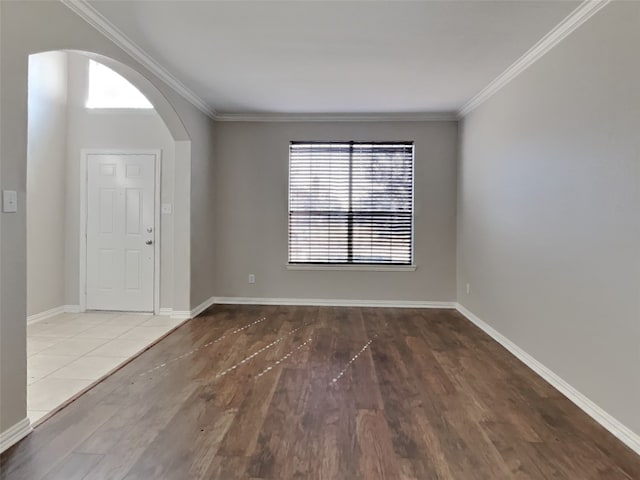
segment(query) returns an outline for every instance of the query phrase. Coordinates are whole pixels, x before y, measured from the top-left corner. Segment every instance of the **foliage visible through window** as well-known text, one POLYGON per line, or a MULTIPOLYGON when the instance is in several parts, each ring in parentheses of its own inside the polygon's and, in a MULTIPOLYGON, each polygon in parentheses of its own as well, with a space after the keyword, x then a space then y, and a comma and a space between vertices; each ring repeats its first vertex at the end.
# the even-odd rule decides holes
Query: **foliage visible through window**
POLYGON ((153 105, 148 100, 140 91, 127 80, 107 66, 93 60, 89 60, 88 93, 86 104, 86 108, 93 109, 152 109, 153 105))
POLYGON ((413 180, 414 148, 412 142, 291 142, 289 170, 289 264, 384 264, 407 265, 412 263, 413 203, 413 180))

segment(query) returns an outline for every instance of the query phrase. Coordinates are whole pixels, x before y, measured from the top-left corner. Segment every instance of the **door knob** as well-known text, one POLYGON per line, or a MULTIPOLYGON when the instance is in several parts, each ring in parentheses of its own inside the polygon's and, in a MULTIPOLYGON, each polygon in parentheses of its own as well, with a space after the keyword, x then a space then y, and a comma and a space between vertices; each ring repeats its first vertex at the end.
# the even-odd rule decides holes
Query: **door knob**
POLYGON ((153 241, 152 240, 148 240, 144 243, 147 245, 152 245, 153 243, 153 241))

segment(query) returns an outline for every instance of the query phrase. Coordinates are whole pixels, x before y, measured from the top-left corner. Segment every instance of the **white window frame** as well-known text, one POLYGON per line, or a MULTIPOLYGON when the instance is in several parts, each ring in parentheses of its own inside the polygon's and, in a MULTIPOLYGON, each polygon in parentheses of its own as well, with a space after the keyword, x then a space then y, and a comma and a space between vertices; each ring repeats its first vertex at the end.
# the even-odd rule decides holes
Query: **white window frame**
MULTIPOLYGON (((288 235, 290 230, 289 219, 289 213, 291 209, 290 181, 291 157, 289 152, 287 175, 287 255, 285 265, 286 270, 293 271, 352 271, 375 272, 412 272, 418 269, 415 254, 415 230, 416 210, 415 193, 416 165, 415 160, 417 153, 417 147, 415 142, 411 142, 413 147, 411 196, 412 204, 411 231, 411 264, 402 265, 394 264, 374 264, 358 263, 354 264, 340 263, 315 263, 289 263, 289 242, 288 235)), ((315 140, 308 143, 321 142, 347 143, 351 140, 315 140)), ((293 140, 289 142, 289 146, 293 143, 304 143, 304 141, 295 141, 293 140)), ((405 143, 402 141, 388 141, 388 143, 405 143)), ((365 143, 369 140, 362 141, 360 140, 356 143, 365 143)), ((371 141, 371 143, 381 143, 378 141, 371 141)))

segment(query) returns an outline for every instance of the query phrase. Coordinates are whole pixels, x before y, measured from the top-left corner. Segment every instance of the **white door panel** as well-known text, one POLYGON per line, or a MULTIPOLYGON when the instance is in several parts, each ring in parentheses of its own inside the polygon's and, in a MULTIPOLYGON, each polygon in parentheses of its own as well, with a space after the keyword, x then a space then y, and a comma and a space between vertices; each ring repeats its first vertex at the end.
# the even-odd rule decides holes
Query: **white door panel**
POLYGON ((155 154, 88 154, 87 159, 87 200, 86 305, 89 310, 153 311, 154 299, 154 228, 155 172, 155 154))

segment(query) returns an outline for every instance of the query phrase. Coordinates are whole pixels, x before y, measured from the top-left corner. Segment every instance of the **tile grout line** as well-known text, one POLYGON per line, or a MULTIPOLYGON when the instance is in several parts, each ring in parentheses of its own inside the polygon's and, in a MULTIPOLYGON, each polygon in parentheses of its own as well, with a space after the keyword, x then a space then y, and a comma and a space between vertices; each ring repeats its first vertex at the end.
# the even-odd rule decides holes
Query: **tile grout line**
MULTIPOLYGON (((79 332, 72 336, 60 337, 42 337, 45 338, 51 338, 57 340, 55 344, 41 351, 37 352, 30 356, 41 355, 72 357, 72 360, 62 365, 41 377, 29 377, 29 372, 27 371, 28 378, 35 378, 35 380, 26 387, 32 387, 39 382, 45 380, 76 381, 74 380, 86 381, 90 380, 95 382, 95 379, 81 378, 75 378, 55 377, 54 375, 73 363, 86 357, 91 353, 119 337, 107 339, 83 337, 77 337, 90 329, 99 326, 107 325, 108 319, 99 324, 89 324, 88 328, 79 332), (85 339, 92 340, 106 340, 105 342, 80 355, 76 354, 47 353, 46 350, 58 344, 73 339, 81 340, 85 339)), ((79 318, 83 314, 75 314, 73 318, 79 318)), ((109 358, 116 358, 120 359, 122 357, 106 357, 109 358)), ((118 318, 127 315, 122 315, 114 318, 118 318)), ((131 329, 122 332, 125 333, 131 329)), ((38 335, 31 335, 33 337, 38 335)), ((135 328, 137 325, 131 328, 135 328)), ((46 411, 52 411, 50 409, 46 411)))
MULTIPOLYGON (((103 373, 96 378, 87 378, 86 374, 82 378, 60 377, 54 376, 74 363, 88 357, 93 353, 114 341, 123 340, 121 337, 151 320, 155 316, 144 315, 140 316, 141 321, 134 324, 123 324, 124 329, 115 337, 106 338, 90 337, 82 336, 88 331, 94 328, 120 326, 118 323, 112 324, 110 320, 122 318, 131 318, 134 314, 108 315, 98 323, 89 323, 77 325, 81 327, 85 326, 88 328, 80 328, 74 333, 70 335, 50 337, 46 336, 42 337, 37 334, 27 334, 27 338, 44 338, 55 343, 28 356, 28 358, 40 355, 46 355, 62 357, 70 357, 71 361, 59 366, 42 377, 30 377, 27 369, 27 377, 35 380, 27 385, 27 411, 31 405, 29 390, 41 382, 49 380, 55 380, 61 383, 78 382, 95 382, 106 375, 103 373), (46 352, 64 342, 74 340, 82 341, 86 340, 93 341, 99 340, 103 342, 81 354, 57 353, 46 352)), ((132 356, 128 355, 114 357, 107 355, 103 357, 113 362, 117 359, 118 363, 109 370, 111 371, 118 368, 127 362, 132 356)), ((55 332, 57 326, 64 326, 68 328, 69 322, 55 323, 41 324, 55 332)), ((150 345, 149 339, 130 339, 144 344, 146 348, 150 345)), ((85 315, 81 313, 73 315, 70 321, 81 319, 85 315)), ((160 338, 177 327, 169 326, 160 338)), ((58 407, 52 409, 38 410, 46 415, 58 407)), ((153 324, 148 327, 155 327, 153 324)))
MULTIPOLYGON (((115 337, 111 338, 107 338, 79 337, 84 333, 92 328, 105 326, 113 326, 114 324, 109 325, 108 323, 109 319, 133 316, 132 314, 124 314, 120 315, 104 314, 107 318, 100 323, 94 324, 88 324, 88 328, 80 331, 73 335, 62 337, 43 337, 46 338, 54 338, 59 339, 58 343, 74 339, 81 340, 85 339, 96 340, 107 340, 101 344, 82 354, 77 356, 77 359, 87 356, 92 352, 102 347, 106 344, 114 340, 119 339, 123 335, 142 325, 141 324, 137 324, 125 330, 115 337)), ((81 318, 85 314, 79 313, 81 314, 75 314, 71 320, 81 318)), ((55 346, 55 344, 35 354, 46 354, 46 350, 55 346)))
MULTIPOLYGON (((110 338, 79 337, 85 332, 94 327, 109 326, 109 318, 98 324, 88 324, 90 327, 71 336, 59 337, 40 337, 43 338, 48 338, 57 340, 54 344, 27 357, 29 358, 38 355, 62 356, 69 357, 74 357, 71 361, 62 365, 44 376, 40 377, 30 377, 37 379, 27 386, 31 386, 42 380, 51 378, 66 379, 61 377, 53 377, 54 374, 67 367, 71 364, 86 357, 91 356, 90 354, 103 347, 113 341, 121 339, 120 337, 126 333, 140 326, 139 324, 129 328, 116 337, 110 338), (104 340, 102 343, 87 351, 81 354, 55 353, 48 353, 47 350, 54 347, 58 344, 70 340, 104 340)), ((113 316, 109 315, 110 318, 117 318, 126 317, 130 315, 121 315, 113 316)), ((129 358, 125 355, 116 357, 110 356, 104 356, 108 358, 129 358)), ((82 314, 75 314, 74 317, 82 317, 82 314)), ((77 378, 78 380, 88 380, 85 378, 77 378)), ((37 334, 30 337, 37 337, 37 334)), ((74 379, 69 378, 69 380, 77 380, 74 379)))
MULTIPOLYGON (((28 386, 31 386, 39 381, 49 378, 55 378, 51 376, 70 364, 87 356, 91 353, 114 340, 118 339, 126 333, 141 325, 136 325, 126 330, 116 337, 107 339, 100 338, 80 337, 78 336, 94 327, 107 325, 110 318, 119 318, 128 315, 124 315, 108 315, 108 318, 98 324, 89 324, 88 328, 77 333, 75 335, 62 337, 43 337, 46 338, 51 338, 60 339, 55 344, 41 351, 34 354, 35 355, 44 354, 42 355, 63 356, 67 356, 76 357, 70 362, 63 365, 44 376, 38 379, 28 386), (64 354, 55 354, 47 353, 46 350, 55 346, 60 343, 74 339, 81 340, 105 340, 105 341, 84 353, 79 355, 75 354, 70 355, 64 354)), ((76 314, 73 318, 81 318, 83 314, 76 314)))

